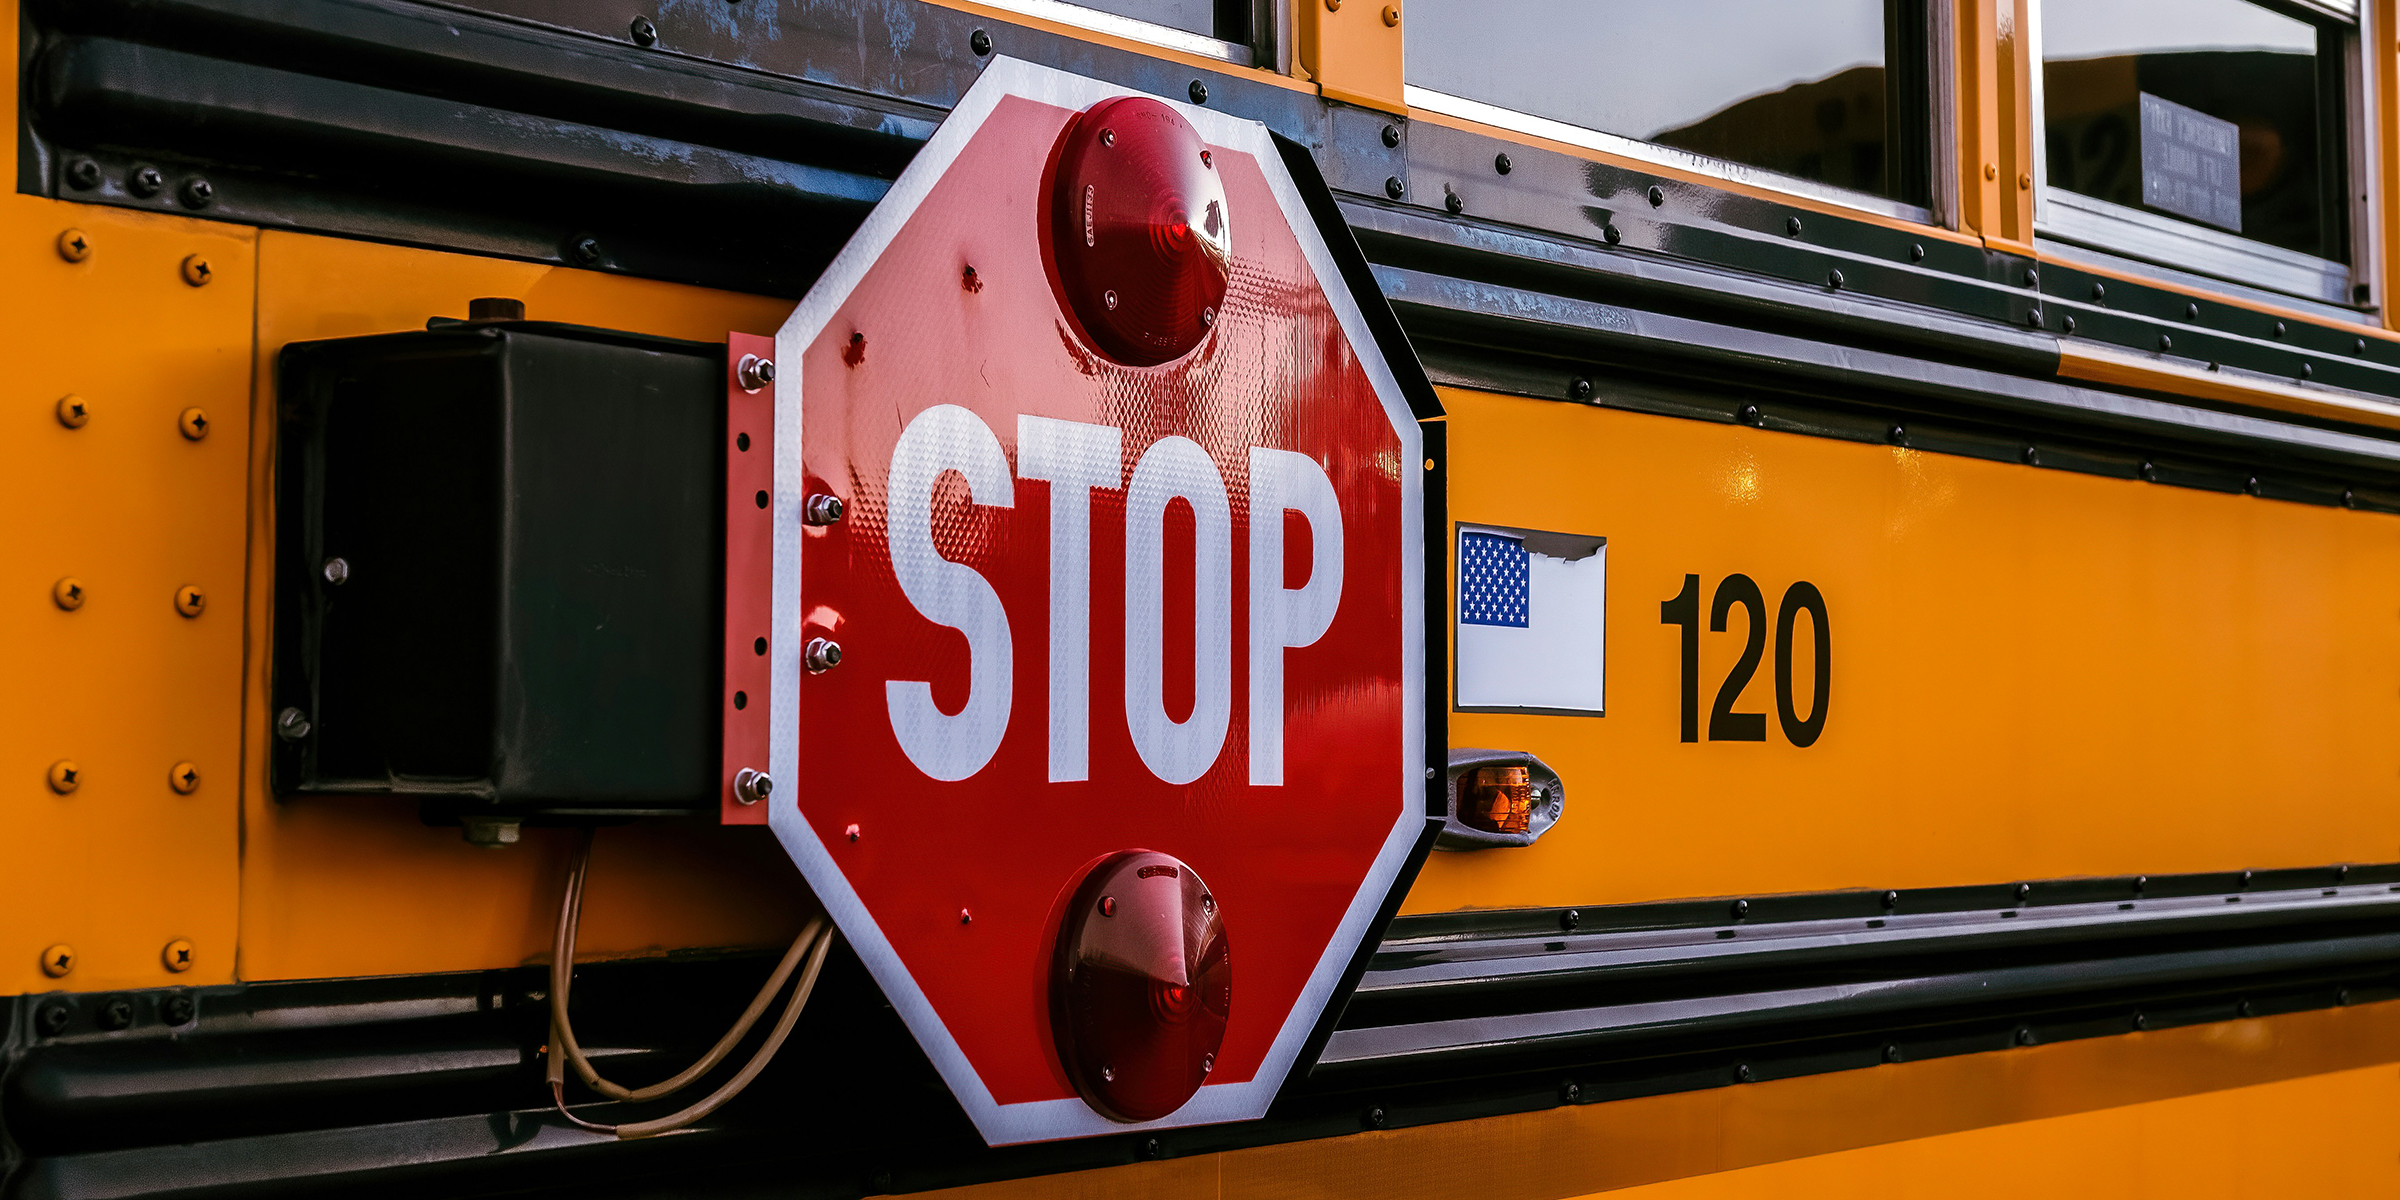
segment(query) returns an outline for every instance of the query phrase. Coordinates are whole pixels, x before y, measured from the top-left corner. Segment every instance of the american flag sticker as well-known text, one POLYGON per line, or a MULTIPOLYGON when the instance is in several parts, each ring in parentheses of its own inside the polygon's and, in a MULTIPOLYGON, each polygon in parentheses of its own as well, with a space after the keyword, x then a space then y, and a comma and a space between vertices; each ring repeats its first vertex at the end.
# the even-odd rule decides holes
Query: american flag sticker
POLYGON ((1592 715, 1604 712, 1606 538, 1496 527, 1459 526, 1457 547, 1458 585, 1456 600, 1456 707, 1471 711, 1530 711, 1592 715))

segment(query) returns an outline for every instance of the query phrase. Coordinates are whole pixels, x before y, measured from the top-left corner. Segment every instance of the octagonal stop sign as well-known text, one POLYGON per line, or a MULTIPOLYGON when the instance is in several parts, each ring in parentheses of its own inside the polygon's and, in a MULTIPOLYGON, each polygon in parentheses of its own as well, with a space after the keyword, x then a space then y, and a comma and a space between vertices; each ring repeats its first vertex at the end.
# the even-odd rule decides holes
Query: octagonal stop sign
POLYGON ((728 771, 763 769, 772 786, 746 790, 988 1141, 1013 1142, 1262 1116, 1416 847, 1425 819, 1425 456, 1416 414, 1264 127, 1006 59, 988 68, 801 304, 774 344, 771 503, 757 519, 771 521, 771 565, 729 553, 729 680, 762 621, 766 696, 728 706, 728 771))

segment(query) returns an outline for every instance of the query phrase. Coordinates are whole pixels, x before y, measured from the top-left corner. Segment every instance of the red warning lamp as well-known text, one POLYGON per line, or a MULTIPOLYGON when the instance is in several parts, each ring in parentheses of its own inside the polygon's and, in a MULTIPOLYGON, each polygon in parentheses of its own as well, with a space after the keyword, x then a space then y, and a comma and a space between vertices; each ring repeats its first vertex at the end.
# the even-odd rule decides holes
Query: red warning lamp
POLYGON ((1076 890, 1062 925, 1051 978, 1052 1031, 1065 1071, 1087 1104, 1114 1121, 1137 1122, 1159 1119, 1181 1108, 1207 1079, 1223 1043, 1229 1014, 1231 972, 1227 939, 1216 901, 1189 866, 1170 856, 1142 849, 1114 853, 1091 869, 1076 890))
POLYGON ((1049 246, 1060 296, 1090 344, 1110 359, 1133 366, 1155 365, 1183 356, 1198 346, 1213 326, 1226 294, 1230 268, 1230 239, 1225 191, 1210 152, 1195 129, 1169 105, 1146 97, 1118 97, 1093 105, 1070 122, 1058 144, 1050 185, 1049 246))

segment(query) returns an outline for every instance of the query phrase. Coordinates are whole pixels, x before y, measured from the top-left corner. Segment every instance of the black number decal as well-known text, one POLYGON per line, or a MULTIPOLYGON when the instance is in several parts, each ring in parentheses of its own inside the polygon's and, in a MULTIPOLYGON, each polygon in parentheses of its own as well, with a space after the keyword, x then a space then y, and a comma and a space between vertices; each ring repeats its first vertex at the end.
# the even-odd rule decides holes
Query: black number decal
MULTIPOLYGON (((1814 584, 1800 580, 1786 589, 1775 620, 1774 686, 1779 726, 1793 747, 1807 748, 1821 738, 1827 720, 1831 672, 1830 622, 1825 598, 1814 584), (1811 692, 1807 718, 1801 718, 1793 681, 1793 647, 1798 616, 1808 614, 1813 642, 1811 692)), ((1767 624, 1763 593, 1753 578, 1737 573, 1722 579, 1711 600, 1710 631, 1725 633, 1730 612, 1737 604, 1747 611, 1747 641, 1742 654, 1721 685, 1707 725, 1710 741, 1766 741, 1765 714, 1736 712, 1733 707, 1756 674, 1763 654, 1767 624)), ((1699 741, 1698 685, 1700 576, 1687 573, 1681 591, 1661 603, 1661 623, 1680 627, 1679 680, 1680 741, 1699 741)))
POLYGON ((1732 712, 1732 707, 1754 675, 1766 644, 1766 612, 1762 593, 1754 581, 1740 573, 1726 577, 1718 587, 1711 602, 1711 632, 1724 632, 1730 608, 1737 603, 1748 609, 1748 638, 1744 651, 1720 689, 1710 717, 1708 737, 1712 741, 1765 741, 1765 714, 1732 712))
POLYGON ((1775 670, 1778 714, 1785 736, 1796 747, 1812 746, 1824 729, 1830 690, 1830 636, 1827 609, 1820 591, 1812 584, 1804 581, 1793 584, 1782 598, 1777 625, 1775 670), (1804 610, 1810 615, 1814 646, 1812 661, 1813 688, 1809 717, 1804 721, 1797 715, 1792 686, 1792 650, 1795 616, 1804 610))
POLYGON ((1687 573, 1682 589, 1676 596, 1661 603, 1661 622, 1680 626, 1680 741, 1697 742, 1698 736, 1699 576, 1687 573))

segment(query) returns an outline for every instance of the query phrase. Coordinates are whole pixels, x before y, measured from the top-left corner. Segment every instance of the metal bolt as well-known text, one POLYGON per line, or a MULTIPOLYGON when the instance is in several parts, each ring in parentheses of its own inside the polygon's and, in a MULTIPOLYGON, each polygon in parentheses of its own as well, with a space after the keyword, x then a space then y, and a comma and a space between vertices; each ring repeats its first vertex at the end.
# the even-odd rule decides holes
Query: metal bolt
POLYGON ((1730 907, 1732 917, 1737 920, 1744 919, 1748 916, 1750 909, 1750 902, 1745 899, 1737 899, 1730 907))
POLYGON ((168 971, 175 973, 182 973, 190 970, 194 962, 195 947, 188 939, 176 938, 167 943, 162 951, 162 961, 168 971))
POLYGON ((2028 288, 2039 288, 2039 276, 2038 269, 2029 267, 2024 273, 2023 280, 2023 285, 2028 288))
POLYGON ((2274 323, 2272 330, 2272 336, 2279 339, 2285 337, 2288 331, 2288 325, 2283 321, 2279 320, 2274 323))
POLYGON ((88 423, 91 411, 88 402, 76 394, 69 394, 60 398, 55 407, 56 417, 62 425, 70 429, 80 429, 88 423))
POLYGON ((1738 418, 1743 424, 1758 425, 1763 423, 1763 414, 1757 405, 1745 405, 1738 411, 1738 418))
POLYGON ((1437 768, 1430 766, 1425 768, 1425 778, 1430 781, 1438 777, 1438 772, 1437 768))
MULTIPOLYGON (((2240 873, 2239 883, 2242 888, 2250 887, 2254 879, 2254 870, 2246 869, 2240 873)), ((2255 488, 2256 480, 2253 476, 2250 482, 2252 487, 2255 488)))
POLYGON ((2304 361, 2300 366, 2298 373, 2300 378, 2304 380, 2311 378, 2313 375, 2313 365, 2304 361))
POLYGON ((1745 1063, 1736 1065, 1734 1076, 1737 1082, 1748 1083, 1754 1081, 1755 1075, 1750 1065, 1745 1063))
POLYGON ((54 792, 61 795, 71 794, 79 788, 81 780, 80 767, 72 760, 62 760, 52 763, 48 771, 48 784, 54 792))
POLYGON ((129 171, 126 181, 127 190, 136 197, 147 198, 157 195, 164 187, 164 177, 155 167, 140 165, 129 171))
POLYGON ((1908 435, 1906 427, 1900 424, 1893 424, 1887 433, 1892 445, 1905 447, 1908 443, 1907 439, 1908 435))
POLYGON ((190 994, 179 992, 162 999, 159 1010, 162 1022, 170 1026, 182 1026, 190 1023, 196 1018, 196 1001, 190 994))
POLYGON ((1494 166, 1496 173, 1503 175, 1509 174, 1513 169, 1513 163, 1509 155, 1505 153, 1495 155, 1494 166))
POLYGON ((297 742, 308 737, 313 729, 312 723, 298 707, 286 707, 279 713, 276 723, 276 735, 286 742, 297 742))
POLYGON ((1191 102, 1196 105, 1205 104, 1208 98, 1209 90, 1203 81, 1193 80, 1187 88, 1187 94, 1191 102))
POLYGON ((2358 506, 2354 489, 2345 489, 2341 498, 2341 502, 2344 507, 2354 509, 2358 506))
MULTIPOLYGON (((2337 881, 2346 880, 2350 870, 2349 864, 2340 865, 2335 868, 2335 877, 2337 881)), ((2346 491, 2345 495, 2347 498, 2348 494, 2346 491)))
POLYGON ((65 181, 72 187, 78 190, 89 190, 99 185, 102 175, 101 168, 97 162, 89 158, 76 158, 67 165, 64 174, 65 181))
POLYGON ((959 923, 963 925, 971 924, 972 918, 971 910, 963 907, 959 911, 959 923))
POLYGON ((2061 330, 2066 333, 2071 335, 2076 331, 2077 325, 2076 319, 2071 313, 2062 317, 2061 330))
POLYGON ((2354 340, 2354 353, 2362 355, 2367 352, 2368 344, 2365 338, 2361 337, 2354 340))
POLYGON ((861 839, 861 826, 855 823, 846 826, 845 832, 847 840, 854 843, 861 839))
MULTIPOLYGON (((1453 191, 1446 191, 1444 203, 1447 211, 1456 216, 1463 211, 1463 199, 1453 191)), ((1613 225, 1609 231, 1613 234, 1613 225)), ((1613 237, 1609 240, 1614 241, 1613 237)))
POLYGON ((1390 198, 1396 200, 1402 198, 1405 190, 1402 181, 1396 176, 1386 178, 1385 190, 1390 198))
POLYGON ((1160 1139, 1154 1137, 1145 1140, 1142 1150, 1144 1157, 1151 1159, 1157 1159, 1163 1157, 1163 1146, 1160 1139))
POLYGON ((62 943, 52 945, 44 950, 41 960, 41 967, 45 975, 54 978, 60 978, 69 974, 75 966, 76 956, 74 949, 69 945, 62 943))
POLYGON ((213 280, 213 268, 208 259, 198 254, 185 256, 180 266, 181 277, 191 287, 204 287, 213 280))
POLYGON ((56 241, 57 251, 64 260, 71 262, 81 262, 86 260, 92 252, 92 243, 84 231, 77 228, 70 228, 61 232, 56 241))
POLYGON ((205 177, 193 176, 184 180, 179 190, 179 198, 186 207, 195 210, 206 208, 214 201, 213 186, 205 177))
POLYGON ((186 761, 174 764, 170 771, 170 785, 176 793, 188 795, 196 791, 200 783, 200 775, 195 764, 186 761))
POLYGON ((1803 229, 1802 219, 1797 216, 1787 217, 1786 226, 1787 236, 1799 236, 1803 229))
POLYGON ((1099 900, 1098 911, 1102 916, 1112 918, 1116 913, 1118 905, 1113 895, 1105 895, 1099 900))
POLYGON ((1922 262, 1926 256, 1926 250, 1923 244, 1917 243, 1911 245, 1910 257, 1912 262, 1922 262))
POLYGON ((194 618, 202 614, 206 606, 206 598, 200 589, 191 585, 185 585, 176 592, 175 599, 175 609, 181 615, 187 618, 194 618))
POLYGON ((771 796, 773 785, 771 778, 763 772, 748 768, 742 768, 737 773, 734 780, 735 797, 744 805, 752 805, 765 801, 771 796))
POLYGON ((2032 182, 2032 178, 2030 173, 2021 173, 2019 179, 2019 185, 2021 190, 2030 189, 2032 182))
POLYGON ((2187 302, 2184 318, 2188 321, 2196 321, 2200 315, 2200 309, 2196 302, 2187 302))
POLYGON ((79 579, 71 576, 61 578, 54 583, 53 592, 54 603, 62 610, 75 611, 83 606, 87 597, 86 589, 79 579))
POLYGON ((841 646, 832 640, 820 637, 811 639, 804 650, 804 664, 811 673, 823 673, 838 665, 842 657, 841 646))
POLYGON ((2029 899, 2031 892, 2031 885, 2027 883, 2019 883, 2015 889, 2015 897, 2018 904, 2022 905, 2029 899))
POLYGON ((1845 282, 1845 277, 1839 269, 1834 269, 1829 272, 1828 279, 1828 284, 1831 289, 1837 291, 1843 289, 1845 282))
POLYGON ((810 525, 828 525, 841 521, 845 512, 845 504, 839 497, 825 494, 816 494, 809 497, 803 508, 803 522, 810 525))
POLYGON ((2028 310, 2026 317, 2026 322, 2029 328, 2041 328, 2043 324, 2043 313, 2037 306, 2028 310))
POLYGON ((179 430, 187 440, 198 441, 206 437, 211 426, 204 410, 198 407, 188 407, 179 414, 178 421, 179 430))
POLYGON ((1559 919, 1560 926, 1563 931, 1572 932, 1580 925, 1580 915, 1579 910, 1569 909, 1561 913, 1559 919))
POLYGON ((2151 1021, 2147 1014, 2137 1011, 2133 1019, 2134 1029, 2147 1032, 2151 1027, 2151 1021))
POLYGON ((2147 883, 2147 876, 2136 876, 2133 886, 2135 892, 2138 896, 2145 891, 2147 883))
POLYGON ((743 356, 737 366, 737 379, 747 392, 756 392, 775 381, 775 365, 773 360, 752 354, 743 356))
POLYGON ((591 237, 584 237, 574 241, 570 247, 570 254, 576 262, 587 267, 597 265, 602 259, 602 247, 596 239, 591 237))
POLYGON ((629 33, 634 43, 643 47, 651 47, 656 45, 659 39, 657 28, 651 20, 645 17, 636 17, 630 22, 629 33))
POLYGON ((134 1018, 134 1006, 129 998, 122 996, 112 996, 101 1002, 97 1012, 97 1023, 103 1030, 120 1031, 130 1027, 134 1018))
POLYGON ((2094 302, 2104 301, 2106 296, 2106 288, 2103 282, 2095 282, 2091 288, 2091 297, 2094 302))
POLYGON ((2171 351, 2173 347, 2172 335, 2162 334, 2158 338, 2159 348, 2162 352, 2171 351))
POLYGON ((1613 246, 1620 243, 1622 235, 1620 229, 1612 223, 1604 227, 1603 233, 1606 243, 1613 246))
POLYGON ((1882 1050, 1882 1059, 1887 1063, 1897 1063, 1902 1061, 1903 1055, 1900 1046, 1896 1043, 1886 1043, 1882 1050))
POLYGON ((1381 131, 1381 141, 1388 148, 1397 148, 1401 140, 1400 132, 1396 126, 1391 124, 1386 124, 1381 131))
POLYGON ((970 46, 972 53, 979 57, 989 55, 993 47, 993 42, 988 32, 982 29, 977 29, 972 31, 970 38, 970 46))
POLYGON ((1382 11, 1381 15, 1383 23, 1388 27, 1395 27, 1401 22, 1401 9, 1396 5, 1386 5, 1382 11))
POLYGON ((66 1003, 53 1001, 44 1005, 37 1011, 36 1022, 39 1031, 46 1036, 57 1036, 65 1031, 70 1021, 70 1011, 66 1003))
POLYGON ((2021 1026, 2016 1030, 2015 1039, 2018 1045, 2029 1046, 2034 1044, 2036 1040, 2035 1032, 2028 1026, 2021 1026))
POLYGON ((1570 398, 1579 401, 1589 400, 1594 394, 1595 388, 1593 381, 1588 378, 1578 377, 1571 381, 1569 388, 1570 398))
POLYGON ((1371 1106, 1366 1115, 1366 1121, 1371 1127, 1382 1128, 1386 1126, 1388 1117, 1384 1108, 1380 1106, 1371 1106))
POLYGON ((1887 890, 1882 896, 1882 907, 1888 910, 1896 908, 1900 899, 1900 894, 1895 890, 1887 890))
POLYGON ((325 560, 321 570, 322 576, 326 583, 333 586, 339 586, 347 582, 350 576, 350 567, 345 558, 331 557, 325 560))
POLYGON ((2022 461, 2028 465, 2039 466, 2041 461, 2040 453, 2037 447, 2028 444, 2022 451, 2022 461))
POLYGON ((2158 477, 2158 470, 2154 463, 2145 460, 2139 467, 2139 476, 2146 481, 2155 482, 2158 477))
POLYGON ((2254 1004, 2248 999, 2243 999, 2237 1005, 2237 1014, 2245 1019, 2255 1015, 2254 1004))

